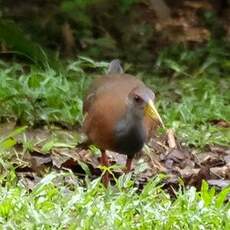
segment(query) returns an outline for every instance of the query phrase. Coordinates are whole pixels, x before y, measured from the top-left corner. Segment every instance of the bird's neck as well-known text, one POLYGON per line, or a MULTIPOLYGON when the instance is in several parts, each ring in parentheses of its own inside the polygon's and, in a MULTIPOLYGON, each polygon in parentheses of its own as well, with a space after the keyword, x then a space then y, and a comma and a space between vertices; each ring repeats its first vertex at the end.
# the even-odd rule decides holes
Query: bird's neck
POLYGON ((146 135, 144 127, 143 117, 138 116, 137 114, 133 113, 129 110, 121 119, 117 124, 116 127, 115 131, 115 135, 117 150, 118 152, 123 153, 129 155, 133 155, 133 154, 138 152, 142 148, 146 138, 146 135))
POLYGON ((131 129, 135 127, 140 128, 143 126, 143 116, 140 116, 142 115, 136 113, 136 111, 132 111, 132 108, 129 108, 127 113, 126 114, 125 118, 124 118, 126 122, 127 126, 127 127, 131 129))
POLYGON ((132 108, 128 108, 128 110, 125 114, 120 120, 118 123, 118 128, 120 132, 124 134, 126 132, 128 133, 134 130, 139 131, 139 133, 141 129, 144 129, 143 122, 143 116, 139 116, 141 115, 135 113, 135 111, 132 111, 132 108))

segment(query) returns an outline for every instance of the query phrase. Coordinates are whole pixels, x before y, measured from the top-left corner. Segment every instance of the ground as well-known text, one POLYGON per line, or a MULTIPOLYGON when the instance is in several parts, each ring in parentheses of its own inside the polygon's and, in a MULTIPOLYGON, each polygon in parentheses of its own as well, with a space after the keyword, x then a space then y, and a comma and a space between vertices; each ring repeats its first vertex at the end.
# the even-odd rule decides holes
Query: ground
MULTIPOLYGON (((100 151, 92 146, 87 150, 76 147, 81 140, 80 128, 83 119, 82 112, 82 100, 85 90, 95 75, 104 72, 107 62, 95 62, 86 58, 79 58, 76 62, 65 63, 63 70, 56 71, 51 68, 42 69, 18 63, 0 63, 0 69, 1 137, 0 141, 1 157, 0 166, 1 174, 0 225, 10 229, 50 228, 87 229, 153 229, 192 229, 229 229, 230 211, 229 201, 230 159, 229 143, 230 139, 229 124, 229 61, 222 62, 210 55, 201 63, 194 62, 189 66, 186 62, 191 62, 193 53, 186 52, 180 59, 159 58, 156 69, 147 73, 138 73, 137 77, 142 79, 155 90, 157 98, 157 106, 168 129, 159 131, 144 150, 142 156, 136 159, 133 172, 124 176, 122 172, 124 157, 115 153, 109 153, 111 168, 101 168, 98 159, 100 151), (100 181, 101 170, 108 170, 111 174, 112 184, 108 189, 104 188, 100 181)), ((125 65, 126 71, 132 72, 132 67, 125 65)))

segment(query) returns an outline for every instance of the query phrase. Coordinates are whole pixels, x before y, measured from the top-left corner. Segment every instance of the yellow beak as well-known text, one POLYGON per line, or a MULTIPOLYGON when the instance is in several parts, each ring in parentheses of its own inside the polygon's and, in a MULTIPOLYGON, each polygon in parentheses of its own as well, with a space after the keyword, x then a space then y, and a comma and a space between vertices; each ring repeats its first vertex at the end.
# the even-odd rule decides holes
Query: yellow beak
POLYGON ((146 106, 145 107, 145 111, 144 109, 145 115, 148 115, 151 119, 156 120, 158 120, 162 126, 164 128, 165 128, 164 124, 155 106, 154 105, 152 100, 149 100, 146 106))

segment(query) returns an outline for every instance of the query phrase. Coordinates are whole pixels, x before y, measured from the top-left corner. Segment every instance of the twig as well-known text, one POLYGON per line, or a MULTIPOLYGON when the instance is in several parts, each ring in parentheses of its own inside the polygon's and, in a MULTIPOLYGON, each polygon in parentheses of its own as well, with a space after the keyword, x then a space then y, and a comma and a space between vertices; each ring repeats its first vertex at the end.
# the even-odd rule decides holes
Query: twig
POLYGON ((177 148, 176 141, 175 140, 174 131, 172 129, 168 129, 167 132, 168 140, 168 144, 170 148, 177 148))

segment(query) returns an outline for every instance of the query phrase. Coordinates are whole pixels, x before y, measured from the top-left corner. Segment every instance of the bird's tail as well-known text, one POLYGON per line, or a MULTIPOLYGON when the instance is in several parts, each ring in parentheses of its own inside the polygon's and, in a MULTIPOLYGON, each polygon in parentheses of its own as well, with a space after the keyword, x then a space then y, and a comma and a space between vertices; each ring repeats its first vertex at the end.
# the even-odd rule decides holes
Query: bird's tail
POLYGON ((124 72, 119 59, 115 59, 111 61, 109 65, 109 67, 107 73, 110 74, 123 74, 124 72))

